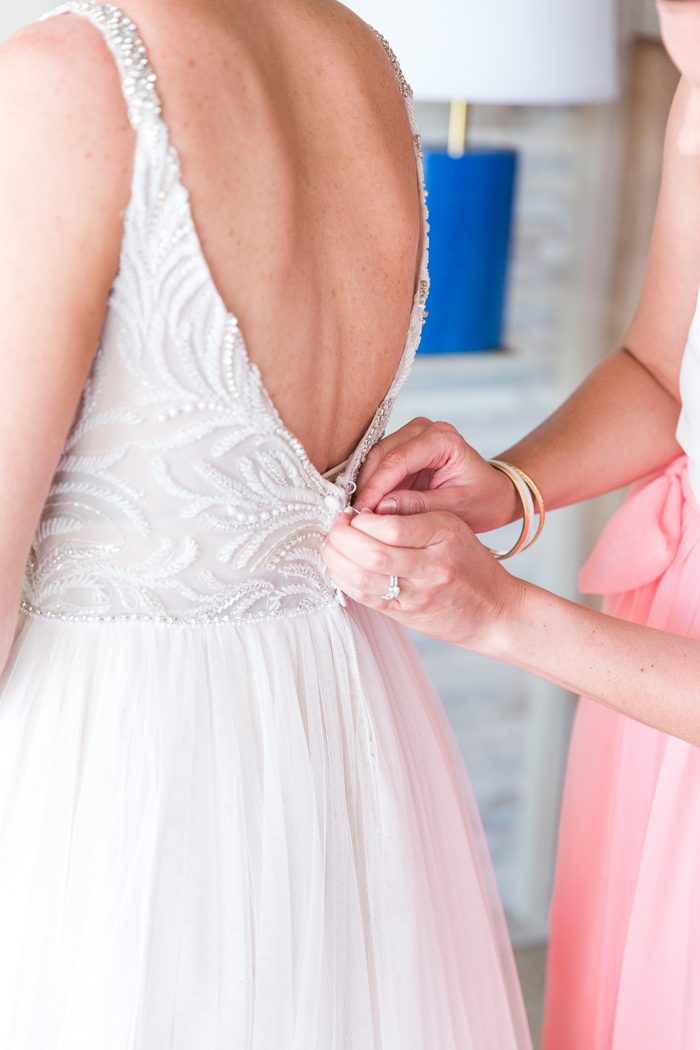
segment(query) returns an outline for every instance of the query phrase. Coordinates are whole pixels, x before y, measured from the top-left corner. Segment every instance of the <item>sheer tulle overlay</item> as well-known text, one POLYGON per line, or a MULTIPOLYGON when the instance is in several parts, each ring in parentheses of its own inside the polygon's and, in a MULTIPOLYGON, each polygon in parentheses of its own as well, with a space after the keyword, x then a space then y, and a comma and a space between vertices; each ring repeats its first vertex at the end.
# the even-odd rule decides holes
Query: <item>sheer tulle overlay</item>
POLYGON ((512 960, 481 839, 480 827, 444 718, 401 629, 377 615, 354 606, 261 625, 176 628, 158 624, 64 625, 23 617, 0 693, 0 1046, 58 1050, 269 1049, 497 1050, 528 1045, 512 960))
MULTIPOLYGON (((700 749, 640 724, 584 698, 576 716, 565 792, 553 910, 545 1032, 546 1050, 689 1050, 700 1045, 700 749)), ((659 475, 638 486, 608 524, 580 579, 583 591, 606 594, 606 611, 618 617, 700 640, 700 510, 689 485, 685 456, 659 475)))

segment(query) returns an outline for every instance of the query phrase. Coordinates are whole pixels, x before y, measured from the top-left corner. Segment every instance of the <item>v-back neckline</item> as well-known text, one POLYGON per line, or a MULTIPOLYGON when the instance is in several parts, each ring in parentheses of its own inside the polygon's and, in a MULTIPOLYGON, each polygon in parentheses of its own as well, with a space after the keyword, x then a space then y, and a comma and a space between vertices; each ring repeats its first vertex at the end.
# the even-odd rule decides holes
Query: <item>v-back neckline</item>
POLYGON ((182 177, 181 159, 177 148, 172 144, 169 127, 164 119, 159 118, 163 127, 168 150, 175 168, 175 176, 186 203, 186 218, 191 230, 196 256, 219 312, 224 316, 227 329, 236 333, 238 349, 242 356, 247 370, 254 377, 266 405, 280 432, 301 458, 309 472, 317 482, 334 490, 338 484, 337 477, 344 477, 351 483, 356 470, 358 455, 368 437, 373 431, 393 396, 397 382, 407 361, 416 350, 411 345, 416 316, 420 314, 422 320, 424 301, 427 291, 422 288, 427 270, 427 213, 421 172, 419 168, 419 187, 423 225, 420 255, 421 263, 413 297, 407 332, 400 358, 389 388, 356 446, 344 462, 323 472, 312 461, 303 442, 292 432, 283 419, 258 366, 251 358, 245 334, 236 312, 228 307, 213 275, 194 217, 190 192, 182 177), (335 480, 329 478, 336 470, 340 471, 335 480))
POLYGON ((138 132, 142 125, 141 114, 135 121, 132 106, 145 100, 152 119, 159 124, 173 169, 174 179, 184 198, 186 223, 189 227, 195 255, 217 309, 224 318, 226 330, 236 341, 247 371, 253 376, 278 431, 295 451, 316 483, 331 494, 339 488, 352 489, 357 472, 376 434, 381 436, 390 409, 410 367, 419 343, 429 285, 428 266, 428 220, 421 141, 412 104, 412 91, 388 42, 377 30, 372 30, 385 50, 404 101, 414 146, 421 215, 421 237, 418 272, 406 336, 401 354, 389 388, 353 451, 342 464, 322 472, 311 459, 303 443, 284 422, 257 364, 251 359, 247 341, 236 312, 229 308, 213 275, 193 213, 191 194, 183 179, 180 153, 172 141, 169 124, 163 115, 163 104, 156 86, 158 79, 137 26, 116 4, 91 3, 87 0, 68 0, 42 16, 41 20, 63 13, 85 14, 101 29, 100 18, 108 17, 106 39, 122 74, 123 87, 131 121, 138 132), (141 56, 137 78, 145 97, 139 98, 138 89, 127 90, 127 81, 135 76, 130 68, 135 49, 141 56), (113 24, 115 36, 108 31, 113 24))

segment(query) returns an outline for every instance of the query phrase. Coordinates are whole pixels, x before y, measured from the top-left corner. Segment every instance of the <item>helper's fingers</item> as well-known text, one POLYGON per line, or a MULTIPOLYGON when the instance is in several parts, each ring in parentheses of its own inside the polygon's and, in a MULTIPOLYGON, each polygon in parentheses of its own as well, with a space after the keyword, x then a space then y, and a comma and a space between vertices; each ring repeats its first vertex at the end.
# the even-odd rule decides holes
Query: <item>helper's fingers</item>
POLYGON ((433 511, 411 515, 383 515, 364 513, 355 516, 352 521, 352 531, 358 530, 388 546, 421 550, 444 543, 459 543, 471 531, 455 514, 433 511))
POLYGON ((431 576, 430 554, 422 549, 418 550, 400 546, 390 546, 356 528, 344 528, 330 532, 327 544, 338 551, 360 568, 368 572, 382 575, 385 579, 393 575, 421 580, 431 576))
POLYGON ((355 507, 359 509, 366 508, 374 511, 385 496, 395 490, 409 488, 405 480, 426 471, 435 472, 445 465, 456 452, 458 444, 465 444, 455 429, 445 424, 432 424, 414 436, 383 453, 373 472, 358 485, 355 507))
POLYGON ((433 490, 427 489, 401 489, 388 493, 381 501, 374 512, 381 515, 397 514, 402 515, 411 515, 442 511, 462 516, 466 509, 466 501, 464 489, 457 487, 447 487, 433 490))
POLYGON ((400 581, 401 593, 398 599, 387 600, 383 598, 389 587, 389 577, 385 574, 379 574, 363 568, 350 559, 333 545, 329 543, 324 550, 323 558, 333 581, 342 592, 360 604, 379 610, 390 615, 399 615, 402 611, 402 602, 412 590, 410 582, 407 578, 400 581))
POLYGON ((388 454, 408 442, 433 425, 431 420, 424 417, 418 417, 386 437, 370 450, 359 473, 357 481, 359 491, 365 486, 383 462, 388 454))

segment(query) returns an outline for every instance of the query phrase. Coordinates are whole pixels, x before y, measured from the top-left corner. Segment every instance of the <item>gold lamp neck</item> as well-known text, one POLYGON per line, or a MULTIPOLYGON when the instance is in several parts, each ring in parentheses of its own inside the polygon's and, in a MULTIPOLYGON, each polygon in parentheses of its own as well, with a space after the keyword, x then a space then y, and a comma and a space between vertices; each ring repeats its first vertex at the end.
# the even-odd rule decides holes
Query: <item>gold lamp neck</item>
POLYGON ((464 156, 466 151, 469 116, 469 106, 467 102, 452 100, 450 108, 448 139, 448 153, 451 157, 458 158, 464 156))

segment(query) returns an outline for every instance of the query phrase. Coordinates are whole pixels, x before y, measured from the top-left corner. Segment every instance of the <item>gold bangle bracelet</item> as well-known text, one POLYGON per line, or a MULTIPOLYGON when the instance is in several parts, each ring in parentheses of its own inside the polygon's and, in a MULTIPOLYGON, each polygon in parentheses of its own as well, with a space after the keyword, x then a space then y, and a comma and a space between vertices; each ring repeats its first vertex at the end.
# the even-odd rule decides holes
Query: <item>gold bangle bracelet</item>
POLYGON ((520 498, 523 510, 523 524, 521 532, 515 544, 509 550, 501 551, 488 547, 489 552, 498 560, 504 560, 513 556, 525 548, 531 528, 533 515, 532 500, 527 483, 518 470, 508 463, 498 460, 490 460, 489 464, 495 469, 506 475, 512 482, 520 498))
POLYGON ((527 485, 531 492, 539 519, 538 527, 533 537, 522 549, 526 550, 533 546, 541 534, 544 527, 546 512, 543 498, 539 488, 530 476, 519 467, 512 465, 527 485))

